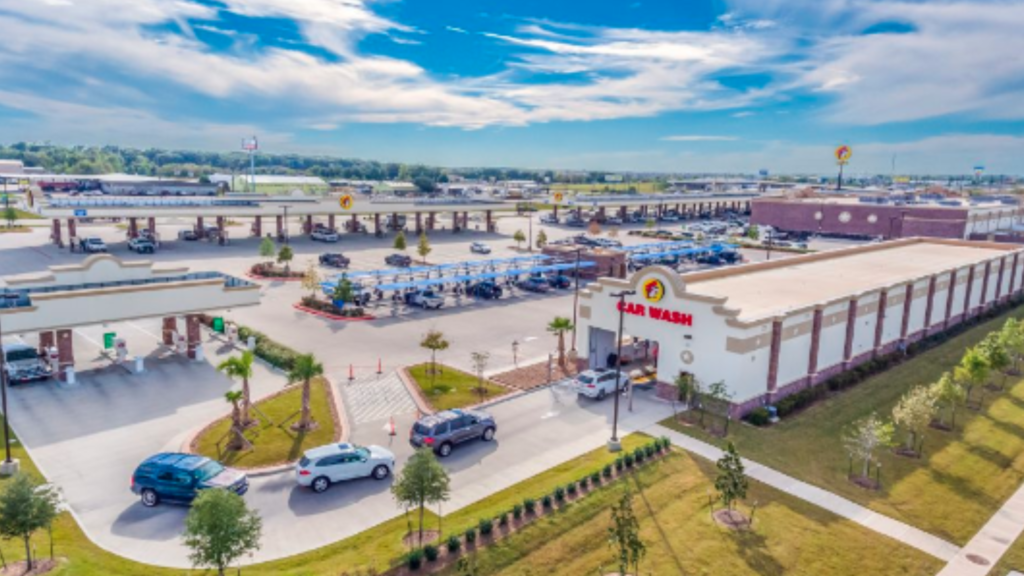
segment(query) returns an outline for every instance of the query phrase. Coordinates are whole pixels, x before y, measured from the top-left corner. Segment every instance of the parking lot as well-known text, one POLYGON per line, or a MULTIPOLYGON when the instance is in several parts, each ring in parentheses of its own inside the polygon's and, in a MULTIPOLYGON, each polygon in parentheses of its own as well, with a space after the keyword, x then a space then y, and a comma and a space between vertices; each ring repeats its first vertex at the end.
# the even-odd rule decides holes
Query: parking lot
MULTIPOLYGON (((37 383, 11 390, 11 422, 45 475, 59 486, 91 539, 116 553, 144 562, 183 567, 189 565, 179 537, 186 507, 143 508, 129 489, 129 478, 137 463, 155 452, 179 449, 188 435, 229 410, 222 394, 234 385, 212 367, 233 351, 204 333, 206 361, 192 363, 160 347, 158 319, 75 329, 77 384, 37 383), (112 330, 127 339, 130 355, 146 356, 147 373, 135 376, 112 364, 102 349, 102 334, 112 330)), ((452 345, 438 360, 468 370, 472 351, 490 352, 489 373, 548 358, 557 342, 545 329, 554 316, 572 316, 572 289, 539 294, 516 291, 511 297, 485 301, 450 298, 441 310, 403 308, 398 315, 367 322, 331 321, 293 309, 304 293, 299 282, 261 281, 263 302, 257 307, 225 311, 224 316, 264 332, 299 351, 316 353, 344 401, 352 441, 381 444, 396 451, 399 468, 412 451, 405 439, 415 416, 411 400, 393 374, 397 367, 428 360, 429 353, 417 346, 422 335, 431 328, 443 331, 452 345), (398 436, 388 436, 385 424, 396 418, 398 436), (518 344, 518 357, 513 359, 513 341, 518 344), (357 381, 348 383, 351 369, 357 381)), ((557 386, 500 402, 490 409, 500 423, 497 442, 468 445, 443 462, 452 474, 452 500, 445 508, 452 511, 602 444, 609 436, 612 402, 581 401, 557 386)), ((264 519, 263 546, 255 560, 278 558, 315 548, 354 534, 401 513, 387 489, 390 482, 358 481, 335 487, 320 496, 296 487, 290 473, 254 478, 246 498, 264 519)), ((168 241, 150 259, 171 265, 243 275, 258 260, 259 239, 247 238, 248 224, 228 228, 234 233, 227 247, 207 242, 168 241)), ((468 250, 472 241, 487 242, 493 259, 525 255, 511 238, 515 230, 529 231, 526 218, 509 216, 498 219, 498 233, 434 231, 431 236, 430 264, 482 259, 468 250)), ((296 254, 291 266, 301 268, 324 251, 340 251, 352 259, 351 270, 384 269, 384 256, 393 253, 393 238, 343 234, 340 243, 325 245, 294 234, 299 229, 293 222, 291 244, 296 254)), ((85 257, 48 245, 44 228, 31 233, 0 235, 0 268, 10 274, 42 271, 47 266, 79 262, 85 257)), ((672 408, 640 392, 633 412, 623 412, 622 432, 644 428, 668 415, 672 408)), ((80 225, 81 234, 103 237, 113 254, 128 260, 141 259, 127 250, 124 230, 108 225, 80 225)), ((252 384, 256 399, 282 388, 285 377, 261 366, 252 384)), ((581 233, 581 229, 543 225, 534 219, 533 235, 543 229, 550 241, 581 233)), ((192 221, 162 224, 158 231, 162 238, 173 238, 192 221)), ((624 233, 635 226, 624 226, 618 239, 628 246, 652 241, 624 233)), ((416 238, 409 234, 409 254, 415 253, 416 238)))

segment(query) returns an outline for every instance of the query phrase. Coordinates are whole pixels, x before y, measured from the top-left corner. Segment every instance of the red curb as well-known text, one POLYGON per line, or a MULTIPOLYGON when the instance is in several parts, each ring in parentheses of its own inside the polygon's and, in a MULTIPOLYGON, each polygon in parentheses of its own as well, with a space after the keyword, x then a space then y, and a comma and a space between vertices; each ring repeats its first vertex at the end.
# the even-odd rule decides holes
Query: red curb
POLYGON ((300 304, 293 304, 293 308, 312 315, 335 321, 367 321, 377 319, 373 316, 349 317, 338 316, 336 315, 316 310, 306 307, 300 304))

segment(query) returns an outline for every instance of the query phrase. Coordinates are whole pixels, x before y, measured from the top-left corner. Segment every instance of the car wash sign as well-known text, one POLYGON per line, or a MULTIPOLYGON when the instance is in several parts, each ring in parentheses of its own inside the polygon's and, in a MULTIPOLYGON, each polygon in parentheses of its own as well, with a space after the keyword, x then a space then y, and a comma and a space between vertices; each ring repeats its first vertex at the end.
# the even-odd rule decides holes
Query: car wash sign
POLYGON ((666 287, 661 280, 651 278, 641 282, 640 293, 647 303, 619 302, 617 306, 618 310, 628 315, 650 318, 654 320, 682 326, 692 327, 693 323, 692 315, 661 306, 661 303, 666 293, 666 287))

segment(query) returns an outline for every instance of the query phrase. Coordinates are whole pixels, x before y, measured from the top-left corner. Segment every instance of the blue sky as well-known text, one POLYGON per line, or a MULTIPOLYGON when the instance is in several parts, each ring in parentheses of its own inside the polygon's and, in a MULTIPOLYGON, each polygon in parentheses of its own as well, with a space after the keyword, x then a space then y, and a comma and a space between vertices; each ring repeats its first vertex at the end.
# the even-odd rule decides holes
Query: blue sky
POLYGON ((833 173, 832 148, 844 142, 854 148, 851 173, 889 173, 895 157, 897 173, 967 174, 980 164, 990 173, 1024 173, 1024 3, 1000 1, 764 0, 85 0, 0 0, 0 140, 234 150, 243 136, 257 133, 265 150, 459 166, 506 166, 603 170, 833 173))

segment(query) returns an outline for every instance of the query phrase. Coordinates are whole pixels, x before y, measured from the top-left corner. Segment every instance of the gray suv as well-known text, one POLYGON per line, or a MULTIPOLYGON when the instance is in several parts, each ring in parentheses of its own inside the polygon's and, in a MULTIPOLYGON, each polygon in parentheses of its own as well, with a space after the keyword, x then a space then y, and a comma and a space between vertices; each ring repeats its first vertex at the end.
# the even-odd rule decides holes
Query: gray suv
POLYGON ((426 416, 415 423, 410 432, 410 443, 417 448, 425 446, 430 447, 441 457, 448 456, 455 445, 479 438, 485 441, 492 441, 496 432, 496 423, 491 415, 478 410, 465 410, 453 409, 426 416))

